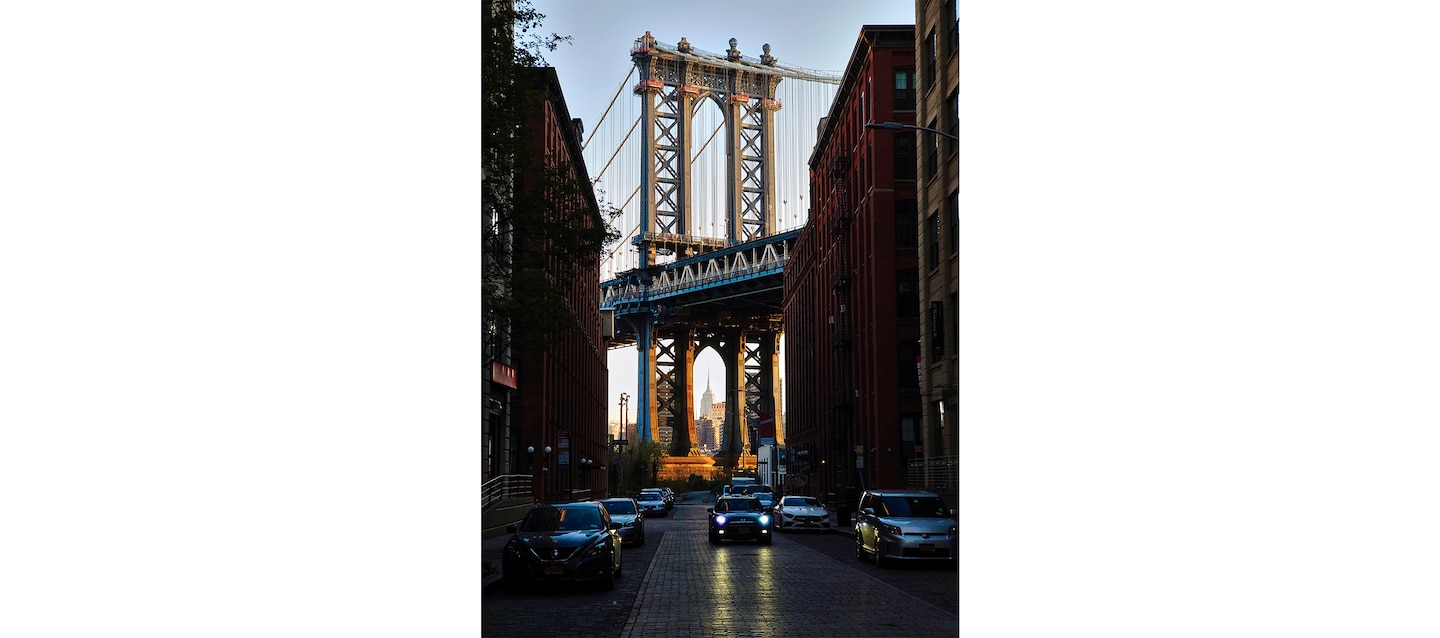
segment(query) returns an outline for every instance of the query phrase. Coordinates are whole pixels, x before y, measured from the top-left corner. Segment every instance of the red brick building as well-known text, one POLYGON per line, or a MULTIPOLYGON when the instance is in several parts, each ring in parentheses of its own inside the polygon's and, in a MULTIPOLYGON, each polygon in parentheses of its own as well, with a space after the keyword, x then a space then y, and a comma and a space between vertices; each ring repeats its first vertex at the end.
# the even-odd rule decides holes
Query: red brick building
MULTIPOLYGON (((510 442, 514 472, 532 474, 535 498, 552 502, 605 496, 608 480, 601 463, 607 458, 607 345, 601 331, 599 276, 599 256, 578 263, 555 258, 546 238, 516 232, 515 241, 532 254, 548 255, 542 274, 563 290, 564 304, 576 324, 559 338, 526 344, 527 325, 512 326, 516 334, 514 357, 517 380, 510 442), (595 461, 588 472, 583 460, 595 461)), ((539 107, 523 127, 529 137, 531 164, 519 167, 516 189, 531 193, 542 192, 550 205, 547 215, 568 217, 571 223, 603 225, 581 152, 582 140, 581 121, 570 117, 554 68, 533 68, 534 89, 542 94, 543 107, 539 107), (560 170, 572 187, 558 188, 553 172, 560 170)))
POLYGON ((917 371, 921 330, 917 281, 916 141, 912 131, 878 131, 865 128, 867 122, 915 123, 915 33, 912 25, 863 26, 831 110, 821 122, 817 144, 810 159, 811 207, 808 221, 786 265, 784 307, 786 346, 788 489, 852 505, 858 489, 905 487, 905 464, 917 455, 922 409, 917 371))

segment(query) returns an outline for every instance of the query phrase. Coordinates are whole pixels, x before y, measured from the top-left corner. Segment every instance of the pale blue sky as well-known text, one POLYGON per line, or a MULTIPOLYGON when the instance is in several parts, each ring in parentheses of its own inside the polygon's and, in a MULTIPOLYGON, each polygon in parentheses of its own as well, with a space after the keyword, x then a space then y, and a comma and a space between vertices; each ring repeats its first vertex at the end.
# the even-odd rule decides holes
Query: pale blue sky
MULTIPOLYGON (((632 66, 628 53, 634 40, 648 31, 660 41, 673 44, 683 37, 698 48, 716 52, 725 51, 732 36, 743 54, 758 57, 764 44, 771 44, 771 52, 781 63, 819 70, 841 72, 847 64, 861 27, 866 24, 913 24, 914 2, 907 0, 800 0, 778 1, 738 0, 722 3, 690 1, 618 0, 596 1, 566 0, 534 0, 535 9, 546 15, 541 32, 573 36, 573 42, 545 55, 549 64, 556 68, 571 116, 581 118, 588 128, 594 126, 632 66)), ((610 351, 609 419, 619 420, 619 394, 636 395, 636 354, 633 347, 610 351)), ((715 393, 725 396, 724 368, 715 352, 707 350, 696 357, 694 394, 697 404, 709 375, 715 393)), ((634 423, 635 406, 632 401, 628 419, 634 423)))

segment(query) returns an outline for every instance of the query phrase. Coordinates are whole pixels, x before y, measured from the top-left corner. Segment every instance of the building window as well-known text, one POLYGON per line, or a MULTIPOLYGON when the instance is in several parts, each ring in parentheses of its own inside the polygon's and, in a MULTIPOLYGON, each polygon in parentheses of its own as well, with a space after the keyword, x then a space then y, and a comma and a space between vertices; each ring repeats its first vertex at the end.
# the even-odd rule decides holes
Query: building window
POLYGON ((918 292, 918 271, 914 269, 896 270, 896 305, 897 317, 902 320, 918 320, 920 299, 918 292))
POLYGON ((925 46, 924 63, 922 81, 925 85, 925 90, 936 84, 936 77, 935 73, 937 54, 937 42, 935 30, 933 28, 925 39, 925 46))
POLYGON ((952 57, 958 54, 958 46, 959 36, 958 19, 952 24, 950 40, 951 40, 950 47, 950 54, 952 57))
POLYGON ((900 111, 915 111, 916 100, 915 95, 916 84, 914 67, 901 67, 895 69, 895 86, 893 110, 900 111))
POLYGON ((937 212, 929 217, 928 248, 927 252, 928 256, 928 265, 932 270, 938 267, 939 263, 940 240, 941 226, 941 217, 937 212))
MULTIPOLYGON (((958 292, 949 295, 949 307, 954 310, 957 314, 956 318, 951 320, 947 325, 947 329, 952 331, 952 334, 958 331, 958 292)), ((958 354, 958 336, 949 340, 949 352, 952 354, 958 354)))
POLYGON ((918 235, 917 206, 915 200, 901 200, 896 202, 895 209, 895 248, 914 250, 918 243, 918 235))
POLYGON ((951 192, 946 202, 947 218, 950 228, 950 242, 952 250, 952 255, 958 255, 958 189, 951 192))
POLYGON ((917 176, 915 136, 911 133, 901 133, 894 136, 894 175, 896 179, 914 180, 917 176))
MULTIPOLYGON (((941 136, 931 132, 926 132, 925 137, 927 138, 926 151, 926 162, 927 178, 933 178, 938 174, 939 162, 939 141, 941 136)), ((938 121, 932 121, 927 128, 939 130, 937 126, 938 121)))
POLYGON ((918 390, 920 386, 921 363, 920 354, 920 345, 918 341, 912 339, 900 341, 896 344, 897 360, 897 372, 898 388, 902 390, 918 390))
POLYGON ((944 302, 939 301, 931 301, 929 312, 930 352, 934 355, 943 355, 946 338, 946 315, 944 302))
POLYGON ((952 92, 942 108, 945 124, 944 129, 954 137, 947 139, 947 145, 946 149, 948 154, 955 154, 957 150, 958 128, 958 88, 952 92))

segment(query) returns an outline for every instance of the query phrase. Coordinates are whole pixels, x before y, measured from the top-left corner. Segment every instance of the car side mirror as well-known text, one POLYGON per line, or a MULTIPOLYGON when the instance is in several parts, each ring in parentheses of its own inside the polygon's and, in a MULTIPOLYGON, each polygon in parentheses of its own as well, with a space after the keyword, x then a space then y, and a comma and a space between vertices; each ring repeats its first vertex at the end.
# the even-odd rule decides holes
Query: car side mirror
POLYGON ((616 522, 612 522, 609 527, 610 530, 618 530, 622 527, 621 523, 616 522))
POLYGON ((707 515, 708 514, 712 514, 714 513, 714 509, 712 508, 706 508, 707 515))
POLYGON ((957 517, 958 515, 958 509, 952 508, 949 511, 950 516, 953 517, 957 517))
POLYGON ((871 507, 862 508, 861 513, 869 515, 875 515, 875 510, 871 507))
POLYGON ((508 524, 505 529, 507 533, 516 533, 518 528, 516 524, 508 524))

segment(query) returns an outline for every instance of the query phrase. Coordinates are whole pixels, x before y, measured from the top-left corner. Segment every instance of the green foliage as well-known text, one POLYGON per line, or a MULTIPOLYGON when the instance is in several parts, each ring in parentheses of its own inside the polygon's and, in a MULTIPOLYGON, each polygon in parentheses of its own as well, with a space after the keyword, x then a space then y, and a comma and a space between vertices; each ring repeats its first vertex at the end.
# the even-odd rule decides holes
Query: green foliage
POLYGON ((536 68, 546 65, 544 55, 572 38, 539 30, 545 16, 534 9, 528 0, 489 0, 489 12, 482 29, 482 197, 485 217, 482 304, 488 339, 493 341, 509 334, 511 339, 544 347, 578 326, 577 312, 568 305, 565 287, 574 284, 583 267, 598 264, 602 250, 620 237, 611 223, 620 212, 601 201, 575 165, 533 152, 528 122, 541 116, 547 88, 536 68))

